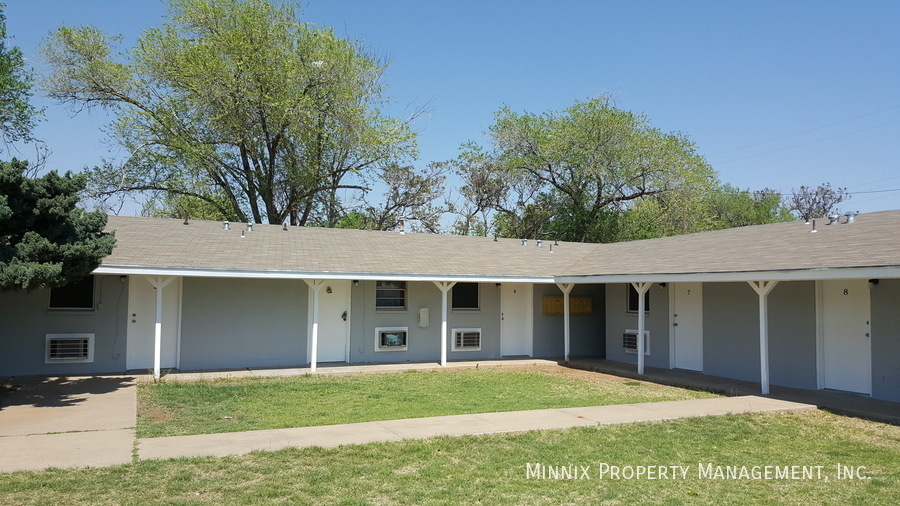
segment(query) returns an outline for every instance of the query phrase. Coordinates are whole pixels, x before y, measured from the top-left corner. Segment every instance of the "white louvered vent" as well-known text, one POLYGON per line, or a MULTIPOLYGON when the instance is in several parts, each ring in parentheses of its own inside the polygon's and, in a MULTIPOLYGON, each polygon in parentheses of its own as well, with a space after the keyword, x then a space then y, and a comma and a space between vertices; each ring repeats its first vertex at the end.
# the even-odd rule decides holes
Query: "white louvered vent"
POLYGON ((452 329, 453 339, 452 351, 479 351, 481 348, 481 328, 460 328, 458 329, 452 329))
POLYGON ((45 344, 46 351, 45 358, 45 363, 88 363, 93 362, 93 356, 94 334, 47 334, 45 344))
MULTIPOLYGON (((638 330, 626 329, 623 335, 623 347, 626 353, 637 354, 637 340, 638 330)), ((650 334, 649 330, 644 330, 644 355, 650 355, 650 341, 649 336, 650 334)))

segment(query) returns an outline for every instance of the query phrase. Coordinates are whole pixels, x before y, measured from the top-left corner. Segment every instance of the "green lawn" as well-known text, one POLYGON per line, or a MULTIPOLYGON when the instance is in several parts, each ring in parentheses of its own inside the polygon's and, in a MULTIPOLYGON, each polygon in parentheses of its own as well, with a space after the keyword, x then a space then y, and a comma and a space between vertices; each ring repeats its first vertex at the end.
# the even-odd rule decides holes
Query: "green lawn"
POLYGON ((310 504, 475 504, 646 503, 687 504, 895 504, 900 484, 900 428, 821 412, 734 415, 626 425, 529 432, 521 434, 416 440, 330 448, 293 449, 228 458, 200 458, 143 462, 110 468, 11 473, 0 479, 0 504, 123 504, 172 503, 240 504, 277 502, 310 504), (733 480, 699 478, 697 463, 743 466, 823 466, 823 479, 733 480), (686 479, 599 479, 598 469, 603 464, 622 466, 681 465, 689 468, 686 479), (527 478, 527 464, 590 466, 590 480, 549 480, 527 478), (863 480, 837 480, 837 464, 866 467, 863 480))
POLYGON ((518 368, 490 368, 434 371, 418 371, 389 374, 363 374, 343 376, 313 375, 273 378, 228 379, 193 382, 167 382, 142 384, 139 388, 138 437, 153 437, 323 425, 471 413, 634 403, 712 397, 713 394, 653 384, 553 366, 518 368))

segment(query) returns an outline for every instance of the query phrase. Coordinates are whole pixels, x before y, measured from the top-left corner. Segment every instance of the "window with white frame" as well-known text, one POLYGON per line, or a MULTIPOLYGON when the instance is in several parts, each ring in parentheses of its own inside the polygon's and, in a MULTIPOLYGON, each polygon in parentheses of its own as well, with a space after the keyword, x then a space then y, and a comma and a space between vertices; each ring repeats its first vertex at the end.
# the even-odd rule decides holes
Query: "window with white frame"
POLYGON ((402 310, 406 309, 407 285, 405 281, 376 281, 376 310, 402 310))
MULTIPOLYGON (((638 330, 626 329, 623 335, 623 347, 626 353, 631 353, 636 354, 638 345, 637 340, 638 330)), ((650 349, 649 330, 644 330, 644 355, 650 355, 650 349)))
MULTIPOLYGON (((638 311, 639 300, 637 291, 632 284, 628 283, 628 295, 627 310, 628 312, 637 313, 638 311)), ((647 315, 650 311, 650 298, 649 296, 650 292, 649 290, 644 293, 644 311, 647 315)))
POLYGON ((94 334, 90 333, 80 333, 78 334, 47 334, 45 341, 45 363, 88 363, 93 362, 94 348, 94 334))
POLYGON ((52 310, 91 310, 94 306, 94 276, 88 276, 80 280, 61 287, 51 289, 48 308, 52 310))
POLYGON ((452 287, 451 308, 454 310, 472 311, 480 309, 479 283, 457 283, 452 287))
POLYGON ((457 328, 452 330, 453 339, 451 351, 479 351, 481 348, 481 328, 457 328))
POLYGON ((408 348, 408 327, 376 327, 375 344, 375 352, 386 351, 406 351, 408 348))

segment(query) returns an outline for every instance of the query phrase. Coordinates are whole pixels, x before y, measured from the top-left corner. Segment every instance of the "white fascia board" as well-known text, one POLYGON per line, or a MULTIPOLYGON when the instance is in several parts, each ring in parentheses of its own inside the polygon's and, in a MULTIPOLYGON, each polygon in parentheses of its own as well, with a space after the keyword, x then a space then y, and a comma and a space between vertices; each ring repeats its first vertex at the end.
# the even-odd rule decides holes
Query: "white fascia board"
POLYGON ((779 281, 795 281, 837 279, 857 279, 900 278, 900 266, 836 268, 814 269, 707 273, 686 273, 591 275, 579 276, 560 276, 555 278, 556 283, 613 283, 646 282, 735 282, 768 280, 779 281))
POLYGON ((108 265, 102 265, 93 271, 93 274, 165 276, 232 278, 261 279, 323 279, 334 280, 341 279, 354 280, 443 281, 497 283, 507 282, 549 284, 555 283, 553 276, 483 276, 432 274, 374 273, 359 273, 316 271, 266 271, 203 269, 108 265))

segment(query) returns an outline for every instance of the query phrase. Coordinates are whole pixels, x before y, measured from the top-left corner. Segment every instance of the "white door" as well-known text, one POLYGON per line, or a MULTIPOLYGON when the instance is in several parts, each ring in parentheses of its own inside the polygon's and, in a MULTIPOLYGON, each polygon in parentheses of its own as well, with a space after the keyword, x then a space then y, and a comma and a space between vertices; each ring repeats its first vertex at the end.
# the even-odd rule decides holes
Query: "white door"
MULTIPOLYGON (((330 280, 325 282, 319 293, 319 322, 318 333, 317 362, 344 362, 349 361, 350 307, 350 280, 330 280)), ((308 353, 311 353, 311 346, 314 291, 309 287, 309 317, 308 332, 309 340, 308 353)))
POLYGON ((699 371, 703 369, 702 283, 673 283, 670 291, 672 314, 672 336, 674 351, 674 368, 685 369, 699 371))
MULTIPOLYGON (((130 276, 129 280, 126 366, 127 370, 137 370, 152 369, 154 365, 154 354, 156 311, 156 289, 145 276, 130 276)), ((160 368, 178 368, 182 278, 176 278, 163 288, 163 301, 160 368)))
POLYGON ((822 315, 824 388, 871 394, 871 343, 869 335, 870 304, 868 280, 822 280, 822 315))
POLYGON ((501 355, 506 356, 531 356, 533 352, 532 331, 532 311, 533 285, 528 283, 509 283, 503 282, 501 286, 501 355))

